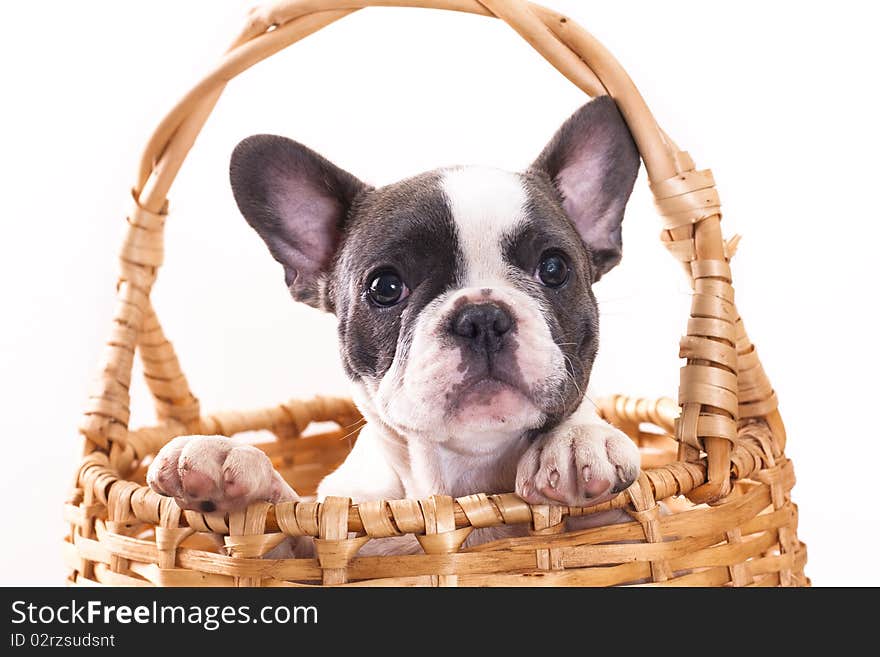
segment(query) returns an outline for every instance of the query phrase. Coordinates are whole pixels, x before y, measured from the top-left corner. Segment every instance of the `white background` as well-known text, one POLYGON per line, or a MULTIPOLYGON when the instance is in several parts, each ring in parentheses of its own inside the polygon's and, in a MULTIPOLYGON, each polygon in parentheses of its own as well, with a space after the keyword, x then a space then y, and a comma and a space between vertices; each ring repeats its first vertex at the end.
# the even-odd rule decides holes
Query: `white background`
MULTIPOLYGON (((866 2, 587 2, 547 0, 598 36, 620 58, 668 133, 716 176, 724 207, 724 235, 744 235, 733 265, 738 304, 780 399, 798 479, 793 495, 800 508, 800 536, 809 546, 808 574, 816 585, 878 585, 876 501, 877 313, 878 176, 877 21, 866 2)), ((317 393, 345 393, 331 318, 289 301, 279 268, 236 211, 227 180, 228 156, 239 139, 256 132, 273 132, 297 138, 371 183, 386 183, 434 166, 461 163, 523 168, 584 97, 502 23, 478 17, 416 10, 374 9, 353 15, 247 72, 230 85, 172 188, 165 266, 154 291, 155 305, 204 409, 250 407, 317 393)), ((69 489, 79 453, 78 416, 111 322, 117 251, 140 150, 162 115, 213 64, 240 27, 250 1, 5 3, 0 13, 0 146, 2 318, 0 322, 0 504, 0 585, 55 585, 63 582, 61 505, 69 489)), ((678 265, 658 243, 659 225, 642 174, 625 220, 625 262, 597 286, 604 338, 593 382, 600 391, 674 397, 678 380, 677 340, 685 329, 689 289, 678 265)), ((137 379, 134 421, 150 421, 151 406, 137 379)))

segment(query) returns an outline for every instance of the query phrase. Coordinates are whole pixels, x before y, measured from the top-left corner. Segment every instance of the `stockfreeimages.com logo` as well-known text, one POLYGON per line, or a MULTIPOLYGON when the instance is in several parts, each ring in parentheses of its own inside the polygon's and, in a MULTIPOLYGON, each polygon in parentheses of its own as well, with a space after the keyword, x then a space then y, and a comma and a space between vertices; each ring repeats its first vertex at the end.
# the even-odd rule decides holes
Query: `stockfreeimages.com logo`
POLYGON ((165 624, 198 625, 209 631, 214 631, 224 625, 253 623, 274 624, 318 624, 318 609, 314 606, 266 605, 255 611, 248 605, 165 605, 154 601, 150 604, 140 605, 108 605, 98 600, 89 600, 84 604, 72 599, 69 604, 49 605, 38 605, 19 600, 12 603, 12 623, 39 625, 50 624, 73 625, 80 624, 87 625, 101 623, 106 625, 119 624, 165 624))

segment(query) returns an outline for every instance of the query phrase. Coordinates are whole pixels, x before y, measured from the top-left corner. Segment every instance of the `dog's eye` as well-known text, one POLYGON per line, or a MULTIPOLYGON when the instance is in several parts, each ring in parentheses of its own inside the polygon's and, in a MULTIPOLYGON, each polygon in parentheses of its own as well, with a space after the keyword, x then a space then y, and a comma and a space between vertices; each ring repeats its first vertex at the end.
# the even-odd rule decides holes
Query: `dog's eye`
POLYGON ((399 275, 393 271, 386 270, 377 273, 371 276, 367 288, 367 294, 370 300, 376 305, 382 307, 388 307, 397 304, 409 295, 409 290, 399 275))
POLYGON ((544 285, 548 287, 555 288, 562 286, 568 280, 569 274, 569 267, 564 257, 558 253, 550 253, 544 255, 537 268, 535 275, 536 279, 544 285))

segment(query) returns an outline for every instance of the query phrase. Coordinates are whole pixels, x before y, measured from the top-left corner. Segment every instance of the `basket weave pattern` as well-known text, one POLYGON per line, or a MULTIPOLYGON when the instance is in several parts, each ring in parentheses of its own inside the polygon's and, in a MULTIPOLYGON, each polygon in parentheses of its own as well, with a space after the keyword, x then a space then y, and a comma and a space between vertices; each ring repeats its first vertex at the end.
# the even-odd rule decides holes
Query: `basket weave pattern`
POLYGON ((720 201, 711 172, 701 169, 660 129, 635 86, 614 58, 588 33, 565 16, 522 0, 291 0, 252 10, 249 22, 218 65, 166 114, 147 144, 139 168, 125 240, 121 248, 116 310, 100 368, 80 426, 85 450, 64 515, 71 528, 63 546, 71 584, 194 586, 365 585, 483 586, 488 585, 611 585, 633 583, 708 586, 805 586, 806 547, 797 539, 797 512, 790 496, 795 470, 784 454, 785 434, 774 393, 735 306, 729 262, 737 244, 722 240, 720 201), (642 400, 619 396, 600 400, 601 414, 636 440, 642 454, 642 473, 634 485, 606 504, 585 508, 528 505, 515 495, 434 496, 424 500, 374 500, 354 505, 346 498, 255 505, 227 516, 186 511, 144 486, 148 461, 173 437, 186 434, 233 434, 266 429, 276 438, 259 445, 301 493, 313 493, 319 480, 344 460, 361 416, 348 399, 318 398, 252 411, 203 414, 151 304, 150 292, 163 259, 163 229, 168 213, 167 194, 180 167, 228 81, 251 66, 358 9, 379 5, 447 9, 496 17, 506 22, 568 79, 590 96, 610 94, 617 102, 643 157, 662 223, 662 243, 683 266, 693 286, 691 311, 679 353, 685 360, 677 399, 642 400), (158 418, 155 426, 129 429, 129 386, 135 353, 141 360, 158 418), (358 557, 357 552, 370 539, 415 534, 425 554, 358 557), (565 518, 623 507, 633 521, 574 532, 565 531, 565 518), (317 557, 274 560, 260 558, 288 536, 314 536, 317 557), (527 523, 530 535, 461 548, 473 528, 527 523), (304 436, 312 422, 335 422, 339 430, 304 436), (210 536, 224 536, 220 550, 210 536), (659 501, 671 511, 661 515, 659 501))

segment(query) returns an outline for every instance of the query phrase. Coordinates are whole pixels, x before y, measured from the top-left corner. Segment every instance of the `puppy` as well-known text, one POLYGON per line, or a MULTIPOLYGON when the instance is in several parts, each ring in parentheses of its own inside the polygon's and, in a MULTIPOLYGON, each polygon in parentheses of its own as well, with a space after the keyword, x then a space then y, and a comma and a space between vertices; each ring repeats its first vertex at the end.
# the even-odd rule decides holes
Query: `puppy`
MULTIPOLYGON (((612 98, 605 96, 589 102, 567 120, 529 169, 521 174, 473 166, 439 169, 379 188, 369 186, 299 143, 273 135, 255 135, 242 141, 231 156, 230 177, 237 206, 282 267, 293 299, 336 314, 343 365, 353 385, 353 399, 368 422, 344 463, 320 483, 317 497, 346 496, 356 501, 515 491, 529 503, 585 506, 606 501, 632 484, 639 472, 639 452, 627 436, 600 419, 585 394, 598 344, 598 308, 591 286, 621 260, 621 221, 641 163, 633 139, 612 98)), ((220 436, 182 436, 165 445, 149 468, 147 481, 155 492, 174 497, 184 509, 226 513, 262 499, 274 503, 299 499, 261 451, 220 436)), ((365 552, 410 552, 419 549, 412 537, 369 542, 365 552)), ((525 528, 503 527, 473 532, 470 543, 521 533, 525 528)))

